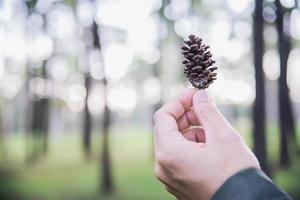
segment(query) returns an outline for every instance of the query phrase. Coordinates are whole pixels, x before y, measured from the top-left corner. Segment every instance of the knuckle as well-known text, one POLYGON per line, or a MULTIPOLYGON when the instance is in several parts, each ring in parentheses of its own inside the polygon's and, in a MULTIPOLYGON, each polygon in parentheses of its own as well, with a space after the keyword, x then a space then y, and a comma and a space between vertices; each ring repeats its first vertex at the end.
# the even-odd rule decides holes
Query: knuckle
POLYGON ((164 162, 165 158, 166 157, 161 154, 163 153, 157 153, 156 158, 156 160, 158 164, 162 164, 164 162))
POLYGON ((170 167, 174 166, 176 163, 174 156, 170 155, 166 156, 168 155, 163 154, 159 154, 157 158, 157 162, 161 165, 169 168, 170 167))
POLYGON ((159 111, 158 109, 153 115, 153 120, 154 122, 158 120, 161 113, 160 109, 159 111))

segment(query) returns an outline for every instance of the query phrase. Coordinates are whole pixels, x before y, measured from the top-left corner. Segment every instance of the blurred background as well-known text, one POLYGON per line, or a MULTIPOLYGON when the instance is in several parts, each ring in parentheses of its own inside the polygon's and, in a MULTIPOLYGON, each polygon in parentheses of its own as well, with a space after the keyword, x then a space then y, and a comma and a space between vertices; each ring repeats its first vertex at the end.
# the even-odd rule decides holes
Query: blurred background
POLYGON ((217 80, 208 90, 222 112, 240 133, 256 154, 264 171, 295 199, 300 199, 300 125, 300 11, 297 0, 111 0, 0 0, 0 199, 41 200, 64 199, 102 199, 131 200, 174 199, 153 176, 153 150, 152 115, 164 102, 189 86, 184 76, 180 48, 189 34, 197 34, 209 45, 219 67, 217 80))

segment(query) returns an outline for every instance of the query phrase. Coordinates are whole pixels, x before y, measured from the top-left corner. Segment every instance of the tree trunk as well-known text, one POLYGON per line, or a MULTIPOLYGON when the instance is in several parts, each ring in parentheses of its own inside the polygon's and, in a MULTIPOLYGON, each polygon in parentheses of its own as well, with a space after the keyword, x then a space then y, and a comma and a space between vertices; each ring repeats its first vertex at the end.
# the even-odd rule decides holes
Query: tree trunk
POLYGON ((107 103, 104 108, 103 118, 104 116, 103 123, 102 132, 103 136, 102 151, 102 190, 103 194, 110 194, 113 190, 113 185, 112 178, 110 153, 109 146, 109 137, 110 117, 110 111, 107 105, 107 103))
POLYGON ((90 75, 86 73, 84 82, 86 91, 85 104, 84 111, 84 115, 83 134, 83 144, 84 152, 86 157, 89 157, 91 152, 91 136, 92 124, 91 117, 92 119, 90 112, 88 108, 88 97, 90 89, 91 83, 91 79, 90 75))
POLYGON ((254 129, 254 152, 257 157, 264 172, 268 174, 270 173, 267 161, 266 143, 265 128, 265 86, 264 82, 263 61, 264 46, 263 35, 263 18, 262 14, 263 10, 263 0, 255 0, 255 8, 253 20, 254 38, 254 63, 255 71, 256 91, 256 95, 254 103, 254 111, 253 115, 254 129))
POLYGON ((5 154, 4 139, 3 123, 3 110, 2 112, 3 105, 2 107, 3 102, 0 101, 0 157, 3 157, 5 154))
MULTIPOLYGON (((48 78, 46 66, 47 64, 47 60, 43 60, 41 71, 40 75, 36 69, 32 76, 29 69, 27 69, 26 80, 25 86, 28 91, 27 95, 28 99, 28 110, 30 113, 31 120, 30 118, 27 123, 26 121, 26 127, 28 134, 32 136, 27 138, 29 145, 29 149, 27 157, 27 161, 31 162, 36 160, 40 156, 47 153, 48 149, 48 137, 49 115, 49 103, 50 99, 48 96, 35 98, 33 100, 30 98, 29 83, 31 79, 36 77, 39 75, 45 80, 48 78), (28 128, 27 126, 28 122, 28 128)), ((26 1, 26 5, 28 9, 28 16, 30 16, 34 10, 37 0, 33 0, 29 1, 26 1)), ((44 29, 46 33, 46 17, 47 16, 43 15, 44 25, 44 29)), ((43 89, 46 90, 47 85, 45 84, 43 89)), ((29 68, 29 63, 28 66, 29 68)))
MULTIPOLYGON (((101 160, 102 170, 102 179, 101 183, 102 191, 104 194, 108 194, 112 193, 113 189, 112 171, 109 147, 109 142, 110 120, 110 110, 107 104, 107 80, 105 76, 104 66, 103 68, 103 87, 104 93, 103 91, 104 104, 103 121, 102 132, 103 136, 102 145, 102 156, 101 160)), ((99 28, 96 22, 94 21, 92 26, 93 40, 93 44, 95 48, 100 50, 102 54, 99 32, 99 28)), ((103 56, 101 55, 102 57, 102 62, 103 60, 103 56)))
POLYGON ((26 68, 25 88, 26 102, 27 106, 26 107, 27 117, 25 117, 25 126, 24 130, 26 135, 26 161, 27 163, 31 163, 33 155, 33 141, 32 124, 32 116, 33 116, 32 112, 32 108, 33 104, 30 95, 30 86, 29 86, 31 78, 32 78, 32 72, 31 74, 29 67, 29 63, 26 68))
MULTIPOLYGON (((33 135, 33 150, 32 155, 33 160, 42 154, 43 154, 47 153, 48 147, 48 135, 49 105, 49 97, 45 97, 41 98, 39 97, 32 100, 32 116, 31 127, 31 131, 33 135)), ((43 79, 47 79, 46 62, 45 60, 43 63, 41 76, 43 79)))
POLYGON ((289 166, 291 161, 289 147, 292 138, 295 145, 296 143, 295 124, 293 115, 291 102, 289 96, 289 90, 287 84, 287 68, 288 60, 291 48, 291 39, 288 30, 290 25, 289 12, 285 12, 284 9, 279 0, 275 0, 277 18, 276 19, 276 24, 278 36, 278 49, 280 60, 280 65, 279 88, 279 117, 280 123, 279 121, 280 127, 280 166, 284 167, 285 166, 289 166))
MULTIPOLYGON (((43 136, 43 152, 45 155, 48 151, 48 147, 49 129, 49 115, 50 103, 50 99, 47 95, 47 97, 41 99, 41 105, 43 112, 42 130, 43 136)), ((43 62, 42 71, 42 76, 46 81, 48 77, 47 72, 46 65, 47 61, 45 61, 43 62)), ((45 90, 48 88, 44 88, 45 90)))

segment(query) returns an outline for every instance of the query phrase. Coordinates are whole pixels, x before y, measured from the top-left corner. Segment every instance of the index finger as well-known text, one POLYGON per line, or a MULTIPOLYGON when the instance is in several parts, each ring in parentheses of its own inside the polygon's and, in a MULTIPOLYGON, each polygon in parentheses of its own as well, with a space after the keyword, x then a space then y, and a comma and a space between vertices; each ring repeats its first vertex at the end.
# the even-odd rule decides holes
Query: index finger
POLYGON ((173 137, 177 135, 181 137, 183 136, 179 133, 178 123, 177 125, 177 120, 184 115, 185 112, 189 110, 189 109, 192 105, 192 101, 194 93, 195 93, 195 89, 189 89, 187 90, 186 90, 182 93, 176 98, 168 102, 154 114, 154 125, 157 139, 162 138, 170 139, 175 138, 173 137))

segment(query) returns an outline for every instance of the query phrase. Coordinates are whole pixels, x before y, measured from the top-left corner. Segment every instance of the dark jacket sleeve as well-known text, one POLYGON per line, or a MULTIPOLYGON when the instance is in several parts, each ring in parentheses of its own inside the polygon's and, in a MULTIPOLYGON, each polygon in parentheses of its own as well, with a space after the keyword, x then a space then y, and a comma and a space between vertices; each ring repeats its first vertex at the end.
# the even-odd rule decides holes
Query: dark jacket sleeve
POLYGON ((212 200, 291 200, 291 198, 283 191, 279 188, 260 170, 254 168, 250 168, 241 171, 229 178, 217 191, 212 198, 212 200))

